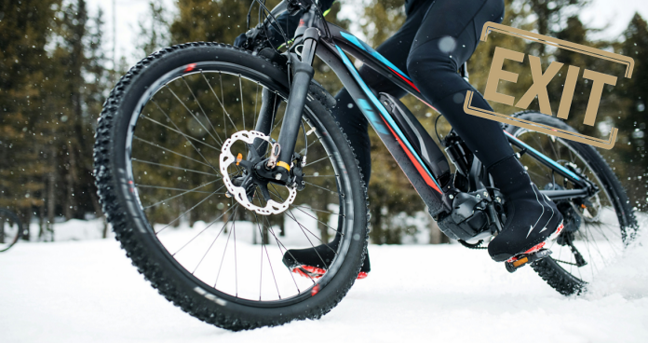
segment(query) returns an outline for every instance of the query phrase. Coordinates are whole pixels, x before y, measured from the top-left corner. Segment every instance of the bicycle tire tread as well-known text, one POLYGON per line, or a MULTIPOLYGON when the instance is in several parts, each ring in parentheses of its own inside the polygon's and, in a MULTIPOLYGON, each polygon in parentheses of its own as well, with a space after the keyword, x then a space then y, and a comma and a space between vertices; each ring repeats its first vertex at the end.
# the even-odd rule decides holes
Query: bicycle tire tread
MULTIPOLYGON (((582 145, 582 153, 584 153, 588 163, 595 164, 594 168, 598 169, 600 173, 599 177, 606 179, 602 181, 615 193, 610 196, 617 198, 613 200, 620 205, 622 213, 617 213, 617 217, 623 221, 623 226, 622 237, 626 245, 634 240, 638 227, 635 214, 630 206, 629 199, 625 190, 601 154, 595 149, 590 146, 586 146, 579 143, 574 143, 582 145), (626 237, 626 230, 633 230, 630 236, 626 237)), ((578 279, 566 271, 551 258, 547 258, 535 262, 531 264, 532 269, 550 286, 560 293, 566 296, 575 295, 580 295, 587 291, 587 283, 578 279)), ((538 119, 543 119, 552 118, 534 111, 527 110, 515 113, 511 116, 516 117, 527 116, 526 120, 534 116, 538 119)), ((557 124, 563 129, 574 131, 575 130, 562 121, 557 124)), ((505 129, 512 133, 515 127, 511 125, 507 125, 505 129)))
MULTIPOLYGON (((115 239, 120 242, 121 247, 137 269, 161 295, 185 312, 205 322, 227 329, 235 331, 252 329, 264 326, 277 326, 296 320, 317 319, 329 312, 340 302, 354 283, 354 277, 336 292, 337 296, 325 302, 323 306, 316 308, 295 317, 280 317, 269 321, 247 320, 219 311, 214 311, 213 307, 198 304, 178 288, 165 272, 163 268, 148 256, 147 248, 137 239, 133 237, 133 228, 127 222, 125 209, 117 200, 115 188, 119 186, 113 178, 113 171, 109 169, 111 159, 109 145, 111 141, 111 131, 120 102, 126 91, 128 86, 138 74, 152 62, 178 50, 186 49, 197 46, 210 46, 235 50, 241 53, 253 55, 248 51, 224 44, 212 42, 194 42, 169 47, 153 53, 132 67, 118 82, 109 95, 102 110, 96 131, 93 159, 95 179, 102 208, 115 233, 115 239)), ((323 91, 311 93, 331 115, 328 94, 321 85, 315 82, 311 84, 323 91)), ((357 266, 356 276, 360 270, 367 251, 368 231, 367 226, 360 262, 357 266)), ((358 166, 365 202, 368 198, 362 172, 358 166)), ((342 130, 338 123, 336 123, 349 147, 350 143, 347 136, 342 130)), ((280 67, 266 57, 256 55, 276 67, 280 67)), ((358 162, 352 147, 351 150, 357 166, 358 162)), ((367 222, 369 221, 369 213, 367 208, 367 222)))

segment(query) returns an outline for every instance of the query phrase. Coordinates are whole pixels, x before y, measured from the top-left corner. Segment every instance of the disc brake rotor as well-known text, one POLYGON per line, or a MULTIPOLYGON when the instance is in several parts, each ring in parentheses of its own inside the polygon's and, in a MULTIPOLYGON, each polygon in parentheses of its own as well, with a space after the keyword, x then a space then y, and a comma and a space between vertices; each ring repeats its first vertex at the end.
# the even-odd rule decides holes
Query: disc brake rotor
POLYGON ((249 210, 253 211, 261 215, 279 214, 285 211, 295 200, 297 192, 295 188, 287 187, 289 194, 285 201, 280 203, 272 199, 267 199, 266 206, 262 207, 256 205, 251 202, 248 197, 247 190, 243 187, 234 185, 228 172, 228 167, 233 163, 237 162, 236 158, 232 153, 230 149, 235 142, 240 141, 244 142, 248 145, 252 145, 255 139, 262 139, 272 144, 271 138, 258 131, 249 131, 243 130, 235 133, 223 143, 220 156, 220 171, 225 185, 228 191, 236 200, 240 204, 249 210))

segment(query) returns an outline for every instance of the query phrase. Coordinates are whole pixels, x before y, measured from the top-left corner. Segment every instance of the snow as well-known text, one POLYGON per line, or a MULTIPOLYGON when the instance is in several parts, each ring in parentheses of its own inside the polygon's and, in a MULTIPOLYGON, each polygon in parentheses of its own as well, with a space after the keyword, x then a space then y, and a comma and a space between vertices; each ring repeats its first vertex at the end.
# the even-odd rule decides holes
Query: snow
MULTIPOLYGON (((528 267, 509 275, 502 265, 491 262, 484 251, 468 250, 458 245, 430 245, 370 246, 373 270, 367 279, 359 280, 340 304, 320 320, 295 322, 280 327, 233 333, 201 322, 176 308, 156 292, 131 265, 116 241, 99 239, 48 243, 20 243, 7 252, 0 254, 0 342, 245 342, 249 341, 278 342, 307 340, 311 342, 337 342, 356 341, 379 342, 411 341, 468 342, 516 341, 533 342, 648 342, 648 271, 648 235, 644 235, 618 260, 598 275, 585 296, 563 297, 550 288, 528 267)), ((68 223, 68 233, 77 230, 82 222, 68 223)), ((98 223, 91 221, 86 225, 100 227, 98 223)))

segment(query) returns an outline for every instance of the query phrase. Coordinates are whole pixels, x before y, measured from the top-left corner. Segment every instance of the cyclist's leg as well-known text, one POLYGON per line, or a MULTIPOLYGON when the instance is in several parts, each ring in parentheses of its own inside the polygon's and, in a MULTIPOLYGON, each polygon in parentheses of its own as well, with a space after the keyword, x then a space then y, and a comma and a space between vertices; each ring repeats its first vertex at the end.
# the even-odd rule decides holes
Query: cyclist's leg
POLYGON ((513 153, 499 123, 466 114, 463 110, 464 99, 467 89, 475 92, 472 105, 485 109, 492 110, 484 98, 455 71, 474 53, 482 26, 487 21, 500 22, 504 11, 503 0, 437 0, 427 13, 417 34, 408 61, 408 73, 425 98, 442 113, 479 159, 484 163, 506 200, 506 222, 503 230, 489 245, 489 253, 495 261, 504 261, 523 253, 530 253, 542 247, 551 234, 560 232, 562 225, 562 217, 555 204, 544 197, 532 183, 528 175, 513 153))
POLYGON ((408 72, 426 99, 442 113, 470 148, 487 167, 514 154, 505 137, 499 123, 466 114, 463 110, 464 96, 467 90, 473 90, 475 94, 472 104, 477 107, 492 110, 490 106, 474 88, 457 73, 458 68, 470 58, 478 43, 482 25, 487 21, 501 22, 504 11, 503 0, 467 0, 459 2, 451 0, 436 0, 426 15, 415 39, 408 61, 408 72))

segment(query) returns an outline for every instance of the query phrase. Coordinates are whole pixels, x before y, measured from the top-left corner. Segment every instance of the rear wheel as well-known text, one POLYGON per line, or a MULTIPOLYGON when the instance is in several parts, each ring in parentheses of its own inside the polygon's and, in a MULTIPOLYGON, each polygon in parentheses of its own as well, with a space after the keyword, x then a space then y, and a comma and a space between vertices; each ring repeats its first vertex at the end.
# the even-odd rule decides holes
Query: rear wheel
POLYGON ((118 238, 137 267, 165 297, 197 318, 227 329, 238 330, 282 324, 297 319, 318 318, 335 306, 352 286, 362 264, 367 242, 367 214, 365 190, 354 154, 325 104, 331 97, 317 84, 311 85, 295 150, 298 154, 292 167, 295 174, 304 173, 295 184, 278 184, 249 167, 260 159, 268 158, 282 122, 288 96, 287 74, 284 69, 261 57, 223 45, 207 43, 193 43, 166 49, 140 62, 115 87, 102 113, 95 148, 95 173, 101 201, 118 238), (299 277, 281 263, 284 253, 290 249, 309 248, 331 241, 337 235, 341 240, 330 261, 324 261, 328 272, 319 279, 299 277), (268 125, 260 124, 259 114, 268 108, 271 115, 268 125))
MULTIPOLYGON (((533 263, 532 268, 551 286, 563 295, 580 294, 599 272, 619 256, 636 235, 637 223, 626 194, 619 181, 603 158, 593 147, 522 128, 509 126, 507 131, 553 160, 566 167, 571 168, 597 185, 599 189, 598 193, 582 201, 558 200, 556 204, 564 217, 565 228, 557 240, 550 243, 547 248, 553 251, 551 256, 533 263)), ((529 155, 522 155, 520 160, 528 169, 530 177, 540 190, 565 189, 575 189, 575 185, 529 155)), ((529 112, 518 115, 520 118, 562 129, 576 131, 560 120, 540 113, 529 112)))

